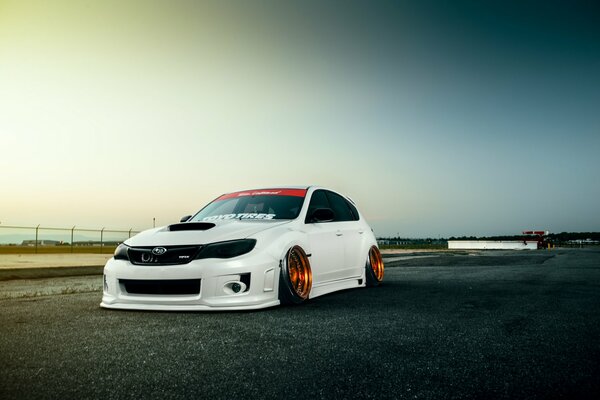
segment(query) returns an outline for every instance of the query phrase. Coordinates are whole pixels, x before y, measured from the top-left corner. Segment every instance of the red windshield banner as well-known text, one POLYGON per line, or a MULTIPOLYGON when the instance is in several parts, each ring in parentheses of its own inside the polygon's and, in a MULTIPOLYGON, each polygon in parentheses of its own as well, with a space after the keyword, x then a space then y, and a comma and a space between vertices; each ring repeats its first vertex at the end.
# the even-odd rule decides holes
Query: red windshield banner
POLYGON ((216 200, 218 201, 227 199, 234 198, 249 196, 260 196, 264 195, 269 196, 284 196, 305 197, 306 195, 307 189, 262 189, 260 190, 256 190, 246 191, 231 193, 223 195, 216 200))

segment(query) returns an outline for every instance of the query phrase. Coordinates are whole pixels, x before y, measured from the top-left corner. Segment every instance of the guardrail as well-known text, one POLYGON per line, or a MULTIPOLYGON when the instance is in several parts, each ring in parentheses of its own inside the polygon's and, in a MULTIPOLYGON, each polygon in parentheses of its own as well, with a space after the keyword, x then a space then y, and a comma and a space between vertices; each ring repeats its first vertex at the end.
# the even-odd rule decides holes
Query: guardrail
POLYGON ((100 229, 78 228, 75 226, 68 228, 33 226, 16 226, 0 225, 0 246, 6 246, 26 248, 33 248, 35 253, 38 253, 38 249, 42 247, 48 248, 54 246, 70 247, 70 251, 72 254, 77 247, 84 246, 91 248, 99 247, 99 253, 103 253, 104 248, 108 246, 114 246, 135 234, 140 232, 132 229, 124 230, 108 229, 104 227, 100 229))

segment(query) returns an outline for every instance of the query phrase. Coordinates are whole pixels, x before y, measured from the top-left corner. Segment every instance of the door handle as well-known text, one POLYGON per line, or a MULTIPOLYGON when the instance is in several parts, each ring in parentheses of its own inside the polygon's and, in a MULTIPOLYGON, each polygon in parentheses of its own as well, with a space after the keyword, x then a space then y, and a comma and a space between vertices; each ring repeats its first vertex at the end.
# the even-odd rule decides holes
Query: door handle
POLYGON ((336 234, 336 236, 342 236, 343 234, 343 232, 339 231, 337 231, 336 234))

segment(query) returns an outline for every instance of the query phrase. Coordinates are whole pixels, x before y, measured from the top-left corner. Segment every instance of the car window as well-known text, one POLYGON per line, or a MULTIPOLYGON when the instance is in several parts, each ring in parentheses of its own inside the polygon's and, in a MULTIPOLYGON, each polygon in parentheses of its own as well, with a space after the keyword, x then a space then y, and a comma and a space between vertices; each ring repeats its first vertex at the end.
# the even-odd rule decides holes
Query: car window
POLYGON ((314 211, 319 208, 331 208, 330 204, 325 191, 321 190, 316 190, 312 195, 307 212, 306 223, 310 223, 309 222, 310 217, 314 211))
POLYGON ((221 196, 212 202, 195 215, 190 221, 206 221, 236 219, 245 220, 293 219, 297 218, 303 203, 306 190, 296 189, 270 189, 264 190, 238 192, 221 196))
POLYGON ((354 218, 354 220, 359 220, 360 218, 359 212, 351 200, 347 200, 349 201, 346 201, 353 214, 354 218))
POLYGON ((332 192, 328 192, 326 193, 335 215, 334 221, 339 221, 337 222, 346 221, 352 221, 357 219, 353 213, 348 203, 344 198, 337 194, 332 192))
POLYGON ((263 202, 246 202, 238 201, 237 208, 236 212, 237 211, 247 213, 258 213, 265 212, 270 210, 271 209, 267 207, 266 208, 264 200, 263 202))
POLYGON ((214 215, 217 215, 222 214, 222 215, 234 213, 233 212, 236 205, 236 202, 231 201, 229 202, 224 201, 222 202, 214 202, 209 205, 210 212, 214 215))

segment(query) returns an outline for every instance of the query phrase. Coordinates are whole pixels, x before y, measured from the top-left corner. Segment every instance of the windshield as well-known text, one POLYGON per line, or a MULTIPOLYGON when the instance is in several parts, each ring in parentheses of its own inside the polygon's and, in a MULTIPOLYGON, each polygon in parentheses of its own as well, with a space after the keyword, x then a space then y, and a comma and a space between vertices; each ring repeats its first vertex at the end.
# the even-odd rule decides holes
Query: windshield
POLYGON ((189 220, 197 222, 204 221, 227 220, 235 219, 244 220, 271 220, 294 219, 298 217, 301 208, 307 191, 306 189, 266 189, 260 190, 246 191, 226 194, 216 199, 201 210, 189 220))

